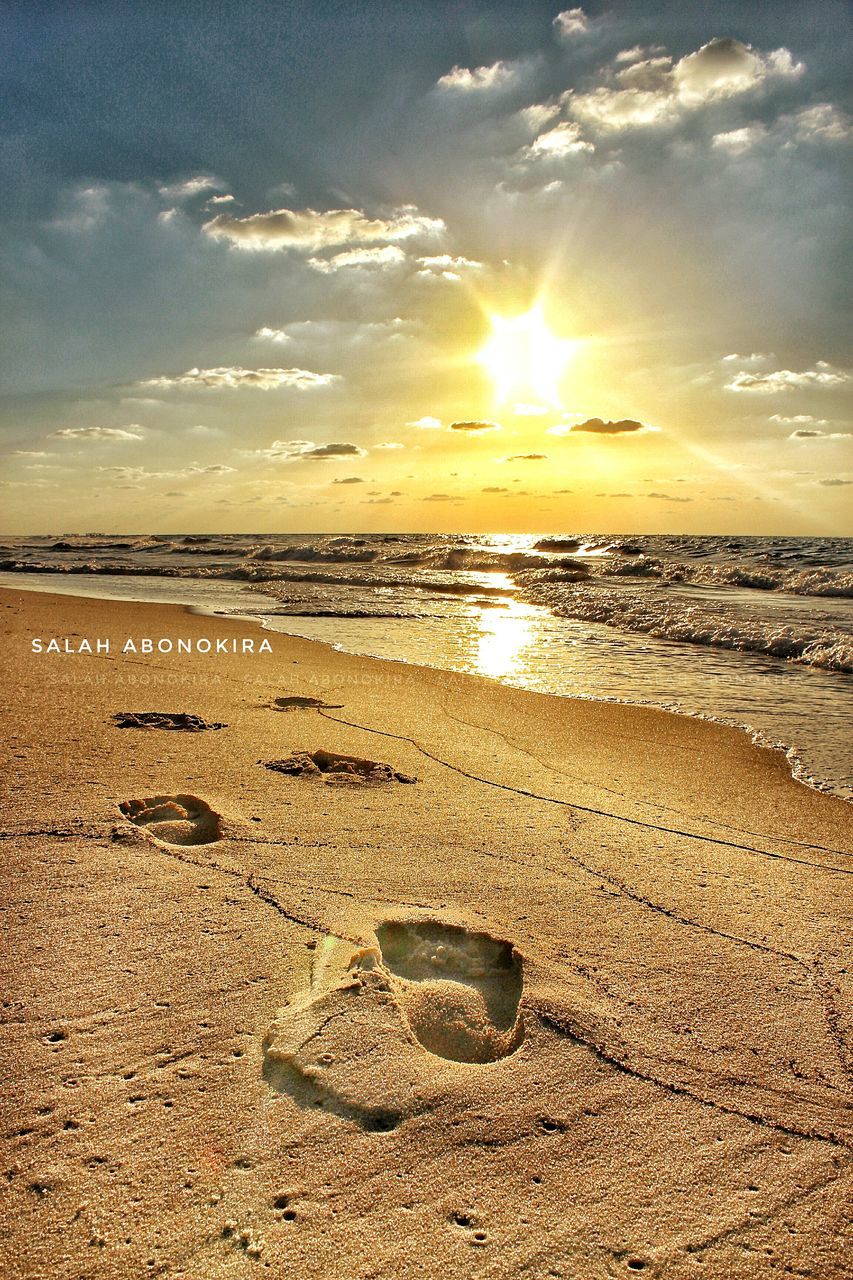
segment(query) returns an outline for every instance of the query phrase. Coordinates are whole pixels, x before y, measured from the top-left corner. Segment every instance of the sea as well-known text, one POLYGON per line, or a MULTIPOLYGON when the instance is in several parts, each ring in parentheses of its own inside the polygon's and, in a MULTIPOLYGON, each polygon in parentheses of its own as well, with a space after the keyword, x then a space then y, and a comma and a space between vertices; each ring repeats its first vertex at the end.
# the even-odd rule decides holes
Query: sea
POLYGON ((254 617, 270 629, 324 642, 349 652, 474 674, 553 695, 655 706, 743 727, 759 743, 785 750, 795 776, 805 783, 853 801, 853 539, 825 538, 642 535, 625 537, 569 532, 563 535, 180 535, 21 537, 0 540, 0 584, 107 598, 184 604, 207 614, 254 617))

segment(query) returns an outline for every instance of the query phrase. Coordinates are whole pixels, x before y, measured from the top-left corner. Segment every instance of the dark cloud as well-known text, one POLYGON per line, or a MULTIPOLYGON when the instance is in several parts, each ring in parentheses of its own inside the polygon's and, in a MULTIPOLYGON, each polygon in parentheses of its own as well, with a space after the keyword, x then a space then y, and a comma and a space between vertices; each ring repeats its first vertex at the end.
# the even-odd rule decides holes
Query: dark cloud
POLYGON ((501 430, 499 424, 488 421, 458 421, 450 424, 449 431, 476 432, 482 432, 496 430, 501 430))
POLYGON ((599 418, 592 418, 582 423, 573 425, 570 432, 584 432, 611 435, 624 434, 645 431, 650 429, 643 424, 635 420, 605 421, 599 418))
POLYGON ((508 491, 505 486, 487 486, 482 489, 482 493, 504 493, 508 491))
POLYGON ((506 458, 507 462, 518 460, 532 461, 545 460, 547 459, 547 455, 536 453, 530 453, 528 454, 521 454, 511 455, 506 458))
POLYGON ((345 485, 360 484, 365 482, 362 477, 353 476, 348 477, 335 478, 332 483, 338 485, 345 485))
POLYGON ((853 480, 838 478, 827 478, 817 481, 820 485, 828 487, 843 487, 853 485, 853 480))

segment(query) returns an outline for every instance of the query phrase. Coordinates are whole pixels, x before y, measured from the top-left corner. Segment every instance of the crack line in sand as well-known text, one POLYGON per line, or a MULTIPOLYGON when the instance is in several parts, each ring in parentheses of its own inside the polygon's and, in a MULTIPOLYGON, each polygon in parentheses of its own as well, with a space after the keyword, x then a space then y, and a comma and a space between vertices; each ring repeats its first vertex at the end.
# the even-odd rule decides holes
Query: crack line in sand
POLYGON ((781 1213, 805 1201, 814 1195, 830 1187, 843 1178, 849 1169, 849 1165, 835 1172, 832 1177, 822 1179, 812 1183, 773 1205, 763 1212, 752 1211, 748 1216, 738 1223, 715 1234, 697 1241, 690 1241, 679 1247, 678 1251, 663 1262, 663 1270, 658 1273, 662 1276, 671 1265, 679 1261, 684 1253, 695 1255, 724 1243, 742 1234, 747 1235, 757 1228, 766 1226, 781 1213))
MULTIPOLYGON (((576 1043, 586 1047, 601 1061, 632 1078, 657 1087, 673 1095, 684 1097, 710 1108, 789 1135, 794 1137, 824 1142, 849 1149, 852 1145, 837 1133, 802 1129, 754 1112, 743 1111, 734 1106, 705 1097, 687 1085, 665 1080, 642 1071, 610 1052, 580 1031, 578 1027, 543 1005, 538 1007, 529 1001, 527 1006, 546 1026, 576 1043)), ((761 1089, 757 1084, 752 1088, 761 1089)))
MULTIPOLYGON (((770 858, 807 866, 829 873, 853 875, 853 870, 832 867, 708 835, 669 827, 579 804, 572 801, 544 795, 476 775, 435 755, 410 736, 398 734, 327 715, 321 708, 316 713, 329 721, 366 732, 409 743, 424 756, 470 780, 528 798, 651 830, 726 847, 770 858)), ((846 851, 806 842, 789 841, 785 838, 767 835, 767 840, 777 840, 782 843, 794 843, 839 857, 850 857, 846 851)))
MULTIPOLYGON (((530 749, 522 746, 504 733, 487 725, 481 725, 476 722, 454 714, 443 704, 442 709, 449 719, 476 730, 498 737, 514 750, 537 762, 543 768, 597 790, 606 792, 621 799, 628 799, 625 793, 562 768, 546 760, 530 749)), ((657 810, 713 823, 727 830, 746 835, 776 840, 780 842, 804 848, 821 848, 803 841, 788 837, 766 835, 762 832, 742 827, 713 818, 706 814, 691 813, 668 805, 634 798, 635 804, 652 808, 657 810)))
POLYGON ((833 992, 837 990, 824 973, 821 961, 816 958, 811 959, 747 938, 729 933, 680 914, 639 894, 612 875, 590 866, 576 856, 564 851, 570 861, 594 877, 599 877, 616 889, 619 893, 652 911, 663 915, 683 925, 735 942, 752 949, 791 961, 803 970, 821 1002, 831 1039, 844 1070, 849 1073, 851 1069, 851 1061, 846 1041, 840 1027, 841 1015, 834 1001, 833 992))

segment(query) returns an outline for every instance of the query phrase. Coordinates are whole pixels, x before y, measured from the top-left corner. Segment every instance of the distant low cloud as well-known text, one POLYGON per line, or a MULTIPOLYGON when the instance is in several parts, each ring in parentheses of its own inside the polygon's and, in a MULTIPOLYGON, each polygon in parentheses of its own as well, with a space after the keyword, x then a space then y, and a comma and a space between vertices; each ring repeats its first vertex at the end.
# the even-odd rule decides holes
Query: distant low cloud
POLYGON ((239 248, 248 250, 295 249, 312 251, 346 245, 365 245, 402 240, 415 236, 436 235, 446 230, 443 221, 421 215, 414 206, 405 206, 384 217, 372 218, 362 211, 350 208, 319 211, 314 209, 296 210, 283 208, 240 218, 229 214, 221 214, 203 225, 203 232, 215 239, 224 239, 239 248))
POLYGON ((682 503, 691 502, 693 499, 689 497, 672 495, 662 492, 653 491, 643 496, 652 499, 682 503))
POLYGON ((377 449, 389 451, 402 450, 406 447, 403 443, 397 442, 383 442, 375 445, 376 450, 377 449))
POLYGON ((583 432, 588 433, 610 435, 628 434, 640 432, 646 432, 656 430, 635 420, 606 421, 599 418, 592 418, 583 422, 572 425, 569 433, 583 432))
POLYGON ((553 26, 558 36, 562 39, 571 39, 585 34, 589 31, 590 21, 582 8, 577 7, 559 12, 553 20, 553 26))
POLYGON ((446 493, 433 493, 435 494, 428 495, 423 498, 423 501, 449 501, 453 500, 453 496, 446 493))
POLYGON ((424 416, 419 419, 405 423, 408 426, 420 430, 440 430, 444 427, 441 419, 431 416, 424 416))
POLYGON ((489 493, 493 494, 500 493, 505 493, 509 491, 506 486, 487 486, 480 490, 484 493, 489 493))
POLYGON ((388 268, 401 265, 407 261, 407 255, 396 245, 387 245, 380 247, 369 247, 343 251, 326 258, 312 257, 307 260, 308 264, 312 269, 328 274, 349 268, 388 268))
POLYGON ((181 375, 159 377, 142 381, 138 386, 166 389, 178 388, 235 389, 251 388, 265 390, 289 387, 302 390, 326 386, 339 380, 337 375, 318 373, 297 368, 262 368, 251 370, 237 366, 208 369, 193 368, 181 375))
POLYGON ((842 371, 834 369, 825 361, 818 361, 814 369, 796 372, 787 369, 779 370, 765 374, 740 372, 725 386, 726 390, 737 392, 748 392, 762 394, 774 394, 809 387, 830 387, 849 381, 849 375, 842 371))
POLYGON ((354 476, 348 476, 350 477, 336 478, 331 482, 336 485, 349 485, 366 483, 365 482, 362 477, 354 476))
POLYGON ((563 103, 568 114, 598 129, 613 131, 670 123, 712 102, 739 96, 771 80, 789 80, 800 76, 805 69, 784 47, 766 54, 734 38, 726 37, 712 40, 676 62, 667 54, 659 54, 610 72, 609 82, 587 93, 564 95, 563 103))
POLYGON ((503 61, 497 61, 489 66, 481 66, 471 69, 456 65, 436 82, 439 90, 469 94, 491 90, 506 84, 514 78, 515 70, 511 64, 503 61))
POLYGON ((284 330, 264 326, 255 331, 253 336, 260 340, 266 340, 282 344, 292 341, 291 336, 284 330))
POLYGON ((813 428, 797 429, 788 437, 793 440, 813 440, 834 441, 853 438, 850 432, 836 432, 828 433, 818 429, 813 428))
POLYGON ((819 480, 818 482, 821 486, 830 487, 845 487, 853 485, 853 480, 834 477, 819 480))
MULTIPOLYGON (((198 175, 175 183, 161 185, 158 189, 160 195, 169 202, 179 202, 222 187, 224 185, 215 177, 198 175)), ((219 201, 233 199, 233 197, 220 197, 219 201)))
POLYGON ((479 433, 500 430, 501 428, 499 424, 489 421, 458 421, 450 424, 448 430, 457 432, 479 433))
POLYGON ((319 460, 332 460, 366 456, 367 451, 354 443, 340 442, 319 445, 311 441, 297 440, 276 440, 266 449, 243 451, 244 456, 269 461, 289 462, 319 460))
POLYGON ((539 453, 530 453, 526 454, 518 454, 510 455, 503 460, 507 462, 518 461, 532 461, 547 460, 547 455, 539 453))
POLYGON ((127 428, 92 427, 64 428, 51 433, 50 438, 79 441, 138 441, 143 439, 141 429, 136 423, 127 428))

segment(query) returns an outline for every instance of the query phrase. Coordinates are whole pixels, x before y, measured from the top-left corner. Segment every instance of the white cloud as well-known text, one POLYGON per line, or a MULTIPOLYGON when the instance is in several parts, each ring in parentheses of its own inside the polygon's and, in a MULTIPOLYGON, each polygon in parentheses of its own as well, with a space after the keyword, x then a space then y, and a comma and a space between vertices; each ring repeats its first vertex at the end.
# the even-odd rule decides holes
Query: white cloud
POLYGON ((319 460, 332 460, 366 456, 366 450, 352 443, 339 442, 319 445, 312 441, 296 440, 276 440, 266 449, 243 451, 243 456, 267 461, 288 462, 319 460))
POLYGON ((781 425, 806 426, 818 427, 827 425, 827 420, 823 419, 818 419, 811 415, 807 414, 800 414, 789 416, 777 414, 772 414, 769 420, 781 425))
POLYGON ((210 190, 214 190, 224 185, 214 177, 206 176, 195 176, 183 181, 159 186, 159 194, 167 201, 179 201, 189 199, 210 190))
POLYGON ((849 375, 842 371, 832 369, 825 361, 819 361, 814 369, 797 372, 785 369, 765 374, 739 373, 730 382, 725 385, 725 389, 735 392, 749 392, 763 394, 773 394, 809 387, 827 387, 841 384, 849 381, 849 375))
POLYGON ((802 109, 793 115, 783 118, 789 124, 797 140, 809 142, 840 142, 853 138, 853 120, 833 105, 828 103, 821 103, 802 109))
POLYGON ((407 422, 406 426, 421 430, 440 430, 444 427, 441 420, 432 416, 424 416, 417 420, 407 422))
POLYGON ((264 326, 258 329, 253 336, 258 339, 272 341, 281 344, 291 341, 291 336, 284 330, 264 326))
POLYGON ((575 122, 563 121, 551 129, 541 134, 527 147, 522 150, 521 157, 533 159, 541 157, 552 158, 581 153, 592 153, 595 149, 593 145, 581 137, 580 126, 575 122))
POLYGON ((443 90, 467 93, 493 89, 504 85, 515 76, 515 67, 503 61, 497 61, 489 66, 480 66, 472 69, 456 66, 437 81, 437 86, 443 90))
POLYGON ((590 24, 589 19, 581 7, 577 7, 559 12, 553 20, 553 26, 560 39, 570 39, 588 32, 590 24))
POLYGON ((767 136, 767 128, 762 124, 759 123, 714 135, 712 142, 713 147, 733 155, 741 155, 748 151, 767 136))
POLYGON ((619 130, 671 122, 709 103, 742 95, 772 80, 796 78, 804 72, 804 64, 795 63, 788 49, 779 49, 765 54, 733 38, 717 38, 674 63, 669 55, 657 56, 633 63, 610 75, 610 83, 583 94, 566 93, 563 98, 564 106, 572 116, 604 130, 619 130))
POLYGON ((211 369, 194 368, 183 374, 170 377, 166 376, 145 380, 136 385, 167 389, 176 388, 227 388, 232 389, 253 388, 263 390, 292 387, 302 390, 328 385, 339 380, 337 375, 318 373, 297 368, 263 368, 250 370, 239 367, 219 367, 211 369))
POLYGON ((352 268, 374 267, 383 269, 399 265, 407 260, 406 255, 400 248, 394 245, 388 245, 381 247, 363 248, 344 251, 327 258, 312 257, 307 260, 310 267, 326 274, 332 273, 341 269, 352 268))
POLYGON ((736 353, 728 354, 722 358, 722 363, 755 364, 762 363, 770 358, 766 353, 753 352, 753 353, 746 355, 736 353))
POLYGON ((50 438, 74 440, 138 441, 142 439, 141 429, 136 423, 126 428, 89 427, 69 428, 62 429, 52 432, 50 438))
POLYGON ((456 271, 465 270, 480 270, 483 266, 482 262, 464 257, 447 254, 423 257, 416 259, 419 265, 429 270, 440 272, 448 270, 456 271))
POLYGON ((376 445, 375 448, 382 450, 401 450, 405 448, 404 444, 397 442, 384 442, 376 445))
POLYGON ((358 209, 334 209, 325 211, 280 209, 239 218, 223 213, 203 225, 203 231, 213 238, 224 239, 239 248, 247 250, 289 249, 314 250, 346 245, 357 245, 396 241, 418 236, 433 236, 445 231, 445 224, 440 220, 421 215, 414 206, 405 206, 392 212, 388 217, 371 218, 358 209))

